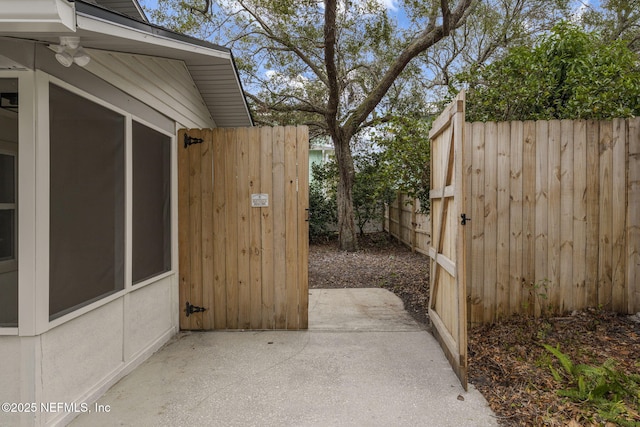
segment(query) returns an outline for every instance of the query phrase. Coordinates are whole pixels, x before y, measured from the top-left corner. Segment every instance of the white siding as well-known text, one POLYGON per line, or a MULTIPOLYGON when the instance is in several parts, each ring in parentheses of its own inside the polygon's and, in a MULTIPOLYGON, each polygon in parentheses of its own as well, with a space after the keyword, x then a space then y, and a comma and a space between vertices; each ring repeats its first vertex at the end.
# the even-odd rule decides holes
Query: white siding
MULTIPOLYGON (((0 402, 19 402, 21 397, 20 392, 20 377, 21 371, 20 367, 21 353, 20 338, 13 336, 0 336, 0 402)), ((9 425, 9 416, 0 411, 0 425, 9 425)))
POLYGON ((206 105, 184 63, 180 61, 148 56, 93 50, 88 50, 92 59, 85 69, 127 93, 187 127, 194 128, 213 128, 215 124, 206 105))
MULTIPOLYGON (((64 324, 42 335, 42 382, 44 402, 74 402, 83 398, 86 391, 91 390, 107 378, 114 375, 123 361, 123 305, 121 300, 117 300, 64 324)), ((46 413, 44 422, 50 422, 61 415, 57 413, 46 413)))
POLYGON ((150 286, 146 286, 129 294, 129 311, 125 328, 127 338, 126 342, 125 355, 127 359, 134 358, 154 344, 157 339, 175 327, 172 323, 173 314, 179 311, 172 296, 172 277, 168 277, 150 286))
MULTIPOLYGON (((63 402, 77 405, 93 402, 111 386, 141 363, 173 336, 178 330, 173 314, 178 311, 177 302, 172 290, 178 284, 175 275, 170 275, 61 325, 37 337, 0 337, 0 401, 25 401, 25 390, 29 396, 26 401, 63 402), (33 373, 21 371, 21 359, 34 357, 20 354, 22 340, 26 343, 35 339, 41 343, 36 355, 42 359, 36 362, 35 369, 42 377, 33 385, 33 373)), ((63 425, 79 414, 71 412, 40 413, 38 418, 27 422, 28 425, 63 425)), ((14 425, 19 418, 11 415, 3 419, 0 413, 0 425, 14 425)))

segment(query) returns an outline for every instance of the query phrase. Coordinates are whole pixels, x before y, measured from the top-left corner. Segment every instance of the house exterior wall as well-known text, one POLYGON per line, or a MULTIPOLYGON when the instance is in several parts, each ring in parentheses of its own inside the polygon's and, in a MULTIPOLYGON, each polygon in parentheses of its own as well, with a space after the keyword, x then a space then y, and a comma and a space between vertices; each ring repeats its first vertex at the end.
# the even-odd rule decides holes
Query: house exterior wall
MULTIPOLYGON (((177 303, 171 290, 176 284, 173 275, 137 290, 59 326, 41 335, 42 361, 42 402, 58 402, 73 403, 92 402, 112 385, 138 365, 167 341, 177 330, 173 320, 173 313, 177 311, 177 303)), ((77 413, 45 413, 41 421, 45 426, 72 419, 77 413)))
POLYGON ((324 159, 323 158, 323 154, 322 150, 310 150, 309 153, 309 182, 312 182, 313 180, 312 168, 314 164, 322 164, 324 159))
POLYGON ((0 328, 0 402, 19 403, 35 403, 35 413, 0 413, 0 425, 64 425, 79 413, 72 411, 46 411, 40 404, 61 403, 81 411, 82 404, 92 403, 112 385, 142 362, 165 343, 178 331, 177 212, 176 140, 172 145, 172 270, 137 285, 127 285, 125 289, 52 321, 47 318, 48 290, 48 155, 48 99, 46 95, 49 79, 65 82, 92 97, 162 131, 175 135, 176 128, 184 126, 174 117, 169 117, 80 67, 65 68, 57 64, 50 49, 34 43, 0 40, 0 55, 6 56, 23 65, 25 70, 12 73, 25 73, 23 80, 33 82, 28 90, 21 90, 21 119, 30 121, 22 124, 18 152, 20 159, 20 197, 24 196, 18 207, 21 252, 19 260, 20 316, 18 328, 0 328), (35 63, 36 73, 29 67, 35 63), (34 101, 22 102, 31 97, 34 101))
POLYGON ((83 403, 92 403, 110 387, 145 360, 171 338, 177 331, 177 282, 175 274, 134 291, 35 337, 0 336, 0 402, 19 403, 36 403, 37 410, 33 413, 10 413, 0 412, 0 425, 63 425, 79 414, 83 403), (74 409, 70 411, 44 411, 43 404, 60 403, 71 405, 74 409))
POLYGON ((88 50, 92 59, 85 69, 117 87, 152 105, 161 112, 176 117, 177 121, 184 123, 185 127, 192 128, 213 128, 215 124, 207 107, 189 73, 184 63, 179 61, 147 56, 95 50, 88 50))
MULTIPOLYGON (((21 382, 22 378, 21 371, 21 338, 14 336, 1 336, 0 339, 0 374, 0 402, 20 402, 21 392, 21 382)), ((6 414, 0 412, 0 425, 6 425, 9 418, 6 414), (7 418, 4 421, 3 417, 7 418)))

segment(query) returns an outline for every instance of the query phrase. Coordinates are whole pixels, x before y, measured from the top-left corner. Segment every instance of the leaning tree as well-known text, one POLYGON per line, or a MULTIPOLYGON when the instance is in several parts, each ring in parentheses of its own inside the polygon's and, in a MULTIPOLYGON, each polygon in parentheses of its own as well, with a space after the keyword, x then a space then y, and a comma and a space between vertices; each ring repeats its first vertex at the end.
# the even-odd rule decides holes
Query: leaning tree
POLYGON ((340 248, 351 251, 357 250, 357 232, 354 220, 353 195, 354 170, 353 141, 357 139, 372 139, 372 131, 407 113, 426 108, 427 101, 434 99, 433 90, 439 87, 446 91, 451 75, 467 63, 488 61, 506 45, 525 41, 528 34, 542 29, 570 0, 554 0, 552 8, 546 0, 334 0, 158 0, 156 8, 149 11, 152 19, 166 26, 223 44, 233 49, 257 124, 308 124, 312 135, 331 137, 339 170, 338 197, 338 223, 340 248))

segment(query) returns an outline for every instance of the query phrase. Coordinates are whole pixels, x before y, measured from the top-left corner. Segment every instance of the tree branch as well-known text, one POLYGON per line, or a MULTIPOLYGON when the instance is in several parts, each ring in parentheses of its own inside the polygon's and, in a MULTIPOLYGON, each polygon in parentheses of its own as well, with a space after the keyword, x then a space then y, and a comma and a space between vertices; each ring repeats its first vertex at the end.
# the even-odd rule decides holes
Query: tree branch
POLYGON ((251 93, 245 92, 245 96, 257 104, 265 108, 279 112, 293 112, 298 111, 322 115, 323 117, 326 113, 326 111, 299 98, 291 96, 286 96, 289 98, 293 98, 300 102, 300 104, 291 105, 280 102, 275 104, 266 102, 251 93))
POLYGON ((325 66, 327 73, 327 84, 329 91, 326 116, 327 123, 334 139, 338 128, 337 122, 338 106, 340 95, 338 79, 338 72, 336 64, 336 20, 337 0, 326 0, 325 3, 324 28, 325 66))
POLYGON ((264 20, 260 17, 258 13, 246 6, 244 1, 240 0, 238 2, 243 8, 260 26, 264 31, 264 35, 271 40, 283 46, 293 53, 309 67, 318 78, 321 81, 327 84, 327 80, 321 68, 316 65, 302 50, 293 43, 277 35, 264 20))
MULTIPOLYGON (((471 8, 477 0, 460 0, 454 11, 444 12, 446 16, 443 16, 443 25, 434 25, 435 19, 431 19, 425 30, 416 37, 400 54, 389 68, 377 85, 360 105, 347 120, 343 127, 345 136, 352 136, 384 96, 400 73, 404 70, 410 61, 418 55, 436 44, 446 36, 445 29, 453 30, 459 27, 470 12, 471 8)), ((448 10, 448 4, 445 9, 448 10)), ((327 4, 331 2, 327 0, 327 4)))

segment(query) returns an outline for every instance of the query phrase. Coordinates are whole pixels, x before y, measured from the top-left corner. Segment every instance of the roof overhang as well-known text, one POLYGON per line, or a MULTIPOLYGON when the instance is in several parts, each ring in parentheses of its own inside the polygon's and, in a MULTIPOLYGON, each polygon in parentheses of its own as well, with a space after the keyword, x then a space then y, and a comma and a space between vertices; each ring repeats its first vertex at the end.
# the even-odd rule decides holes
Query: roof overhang
POLYGON ((143 9, 140 5, 138 0, 94 0, 94 2, 115 11, 141 21, 149 22, 145 14, 143 9))
POLYGON ((51 4, 65 3, 73 12, 73 28, 62 26, 31 28, 30 34, 4 26, 4 19, 10 16, 18 16, 14 12, 6 13, 4 7, 0 14, 0 35, 33 39, 46 43, 57 44, 60 36, 71 35, 80 37, 81 45, 86 48, 153 56, 184 61, 216 124, 221 127, 237 127, 254 125, 252 119, 231 51, 225 48, 140 21, 83 1, 68 2, 64 0, 7 0, 13 2, 33 5, 33 1, 51 4))
POLYGON ((75 31, 76 24, 75 20, 76 16, 74 3, 64 0, 32 0, 28 1, 20 0, 2 0, 2 12, 0 12, 0 27, 3 32, 29 33, 38 32, 64 32, 75 31))

